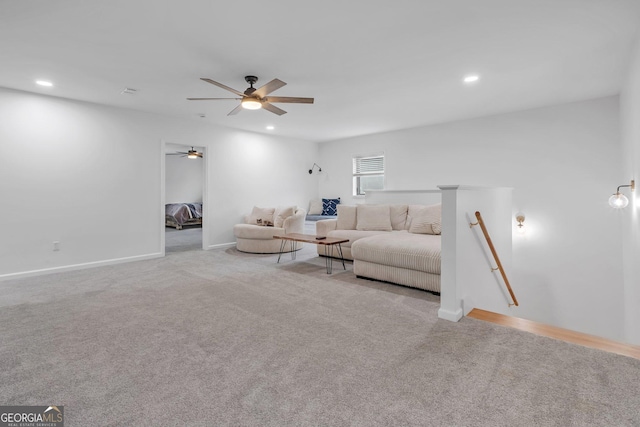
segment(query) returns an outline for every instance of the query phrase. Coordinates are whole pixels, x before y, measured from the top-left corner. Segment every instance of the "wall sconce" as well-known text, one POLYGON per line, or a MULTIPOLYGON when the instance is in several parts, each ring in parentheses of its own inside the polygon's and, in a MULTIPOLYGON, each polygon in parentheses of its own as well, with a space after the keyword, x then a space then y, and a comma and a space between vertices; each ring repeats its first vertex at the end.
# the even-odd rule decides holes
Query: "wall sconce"
POLYGON ((313 168, 316 167, 318 168, 318 172, 322 172, 322 170, 320 166, 315 163, 314 163, 311 169, 308 170, 309 174, 312 174, 313 172, 313 168))
POLYGON ((521 212, 516 213, 516 214, 515 218, 517 222, 517 233, 520 234, 524 234, 525 232, 524 226, 523 222, 525 221, 525 215, 521 212))
POLYGON ((621 185, 617 187, 616 193, 612 195, 609 199, 609 205, 614 208, 624 208, 628 205, 629 201, 627 197, 620 193, 620 187, 630 187, 631 191, 635 191, 635 181, 631 179, 630 185, 621 185))

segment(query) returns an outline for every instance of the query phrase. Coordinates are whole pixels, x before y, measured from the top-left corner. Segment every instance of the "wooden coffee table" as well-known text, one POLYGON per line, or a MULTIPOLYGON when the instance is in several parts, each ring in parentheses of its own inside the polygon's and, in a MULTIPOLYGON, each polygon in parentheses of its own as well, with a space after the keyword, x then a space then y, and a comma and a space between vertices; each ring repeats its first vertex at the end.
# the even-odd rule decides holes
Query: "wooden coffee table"
POLYGON ((324 246, 324 249, 326 261, 327 274, 332 274, 333 249, 337 246, 337 250, 344 269, 346 270, 341 244, 349 242, 349 239, 335 238, 327 237, 323 239, 317 239, 317 236, 298 233, 290 233, 279 236, 274 236, 274 239, 278 239, 282 240, 278 259, 277 263, 279 263, 287 241, 290 241, 292 261, 296 259, 296 254, 294 242, 298 242, 311 243, 324 246))

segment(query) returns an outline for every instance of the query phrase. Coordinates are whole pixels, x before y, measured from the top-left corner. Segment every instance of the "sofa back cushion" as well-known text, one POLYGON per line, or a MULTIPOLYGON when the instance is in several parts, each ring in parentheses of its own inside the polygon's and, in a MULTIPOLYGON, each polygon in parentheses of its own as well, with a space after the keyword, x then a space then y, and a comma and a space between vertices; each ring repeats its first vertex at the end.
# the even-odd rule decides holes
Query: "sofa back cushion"
POLYGON ((390 218, 393 231, 394 230, 405 230, 406 223, 408 210, 408 205, 390 205, 390 218))
POLYGON ((264 225, 269 224, 273 225, 274 216, 275 208, 263 208, 254 206, 252 212, 249 216, 248 220, 248 224, 264 225))
POLYGON ((356 210, 356 206, 352 206, 339 204, 337 207, 337 213, 338 215, 337 220, 336 229, 343 230, 355 230, 357 223, 356 210))
POLYGON ((281 207, 283 206, 276 208, 274 215, 274 227, 282 228, 285 219, 291 216, 293 216, 297 208, 296 206, 291 206, 281 207))
POLYGON ((440 204, 426 206, 418 205, 410 205, 408 211, 408 230, 410 233, 421 234, 433 234, 437 235, 441 234, 441 204, 440 204))
POLYGON ((391 231, 392 227, 390 219, 390 209, 389 205, 358 205, 356 211, 357 222, 356 226, 356 230, 371 231, 391 231))

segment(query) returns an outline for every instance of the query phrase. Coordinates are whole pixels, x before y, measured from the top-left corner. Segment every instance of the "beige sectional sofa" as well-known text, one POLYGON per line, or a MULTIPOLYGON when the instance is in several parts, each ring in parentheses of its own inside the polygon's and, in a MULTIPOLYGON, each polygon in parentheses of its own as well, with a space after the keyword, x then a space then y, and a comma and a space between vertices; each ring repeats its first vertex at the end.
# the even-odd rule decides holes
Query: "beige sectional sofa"
MULTIPOLYGON (((357 276, 390 282, 440 293, 441 204, 433 205, 358 205, 354 206, 338 205, 338 219, 317 221, 316 226, 316 235, 349 239, 349 243, 341 245, 345 259, 354 260, 354 272, 357 276)), ((319 248, 319 255, 324 255, 324 251, 320 252, 319 248)))
MULTIPOLYGON (((234 235, 236 238, 236 246, 238 251, 253 253, 279 253, 282 241, 274 238, 274 236, 281 235, 288 233, 303 233, 306 213, 304 209, 299 209, 294 206, 289 207, 269 208, 254 207, 250 215, 244 216, 245 223, 234 225, 234 235)), ((294 250, 298 250, 302 248, 302 243, 295 242, 294 250)), ((290 252, 292 248, 288 243, 285 247, 284 252, 290 252)))

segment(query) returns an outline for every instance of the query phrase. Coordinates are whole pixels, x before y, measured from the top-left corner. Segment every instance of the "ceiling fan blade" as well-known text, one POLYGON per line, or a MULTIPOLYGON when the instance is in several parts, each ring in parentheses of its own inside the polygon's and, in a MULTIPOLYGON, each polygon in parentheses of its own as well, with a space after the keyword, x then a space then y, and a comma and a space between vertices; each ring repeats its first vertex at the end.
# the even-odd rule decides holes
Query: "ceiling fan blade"
POLYGON ((257 96, 261 98, 274 91, 286 85, 286 83, 278 79, 274 79, 261 87, 256 90, 252 95, 257 96))
POLYGON ((243 98, 241 98, 185 98, 188 100, 239 100, 243 98))
POLYGON ((217 86, 224 89, 243 97, 244 95, 243 93, 236 90, 225 85, 207 78, 201 78, 201 80, 217 86))
POLYGON ((294 97, 276 97, 270 96, 265 99, 265 101, 273 103, 296 103, 313 104, 314 102, 314 98, 294 97))
POLYGON ((232 115, 236 115, 237 114, 243 109, 242 104, 240 104, 230 112, 227 114, 228 116, 232 115))
POLYGON ((277 107, 266 102, 263 102, 262 107, 263 108, 266 110, 278 115, 282 115, 287 113, 283 110, 277 107))
POLYGON ((188 153, 182 152, 175 152, 171 153, 166 153, 166 155, 185 155, 188 153))

